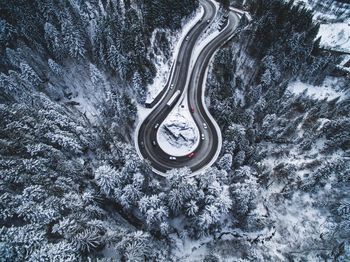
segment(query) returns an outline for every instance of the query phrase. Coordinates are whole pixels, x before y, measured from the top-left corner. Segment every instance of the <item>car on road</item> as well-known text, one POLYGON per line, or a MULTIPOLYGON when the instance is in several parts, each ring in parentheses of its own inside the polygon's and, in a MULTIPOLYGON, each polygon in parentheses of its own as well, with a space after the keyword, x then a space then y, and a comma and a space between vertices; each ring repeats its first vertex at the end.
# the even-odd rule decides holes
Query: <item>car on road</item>
POLYGON ((156 123, 154 127, 156 130, 159 126, 159 123, 156 123))
POLYGON ((204 123, 203 124, 204 129, 207 129, 207 125, 208 124, 204 123))
POLYGON ((188 41, 189 40, 189 36, 186 36, 185 40, 188 41))
POLYGON ((175 161, 176 161, 176 157, 172 156, 170 156, 169 159, 175 161))
POLYGON ((201 139, 204 140, 205 138, 204 134, 202 132, 201 137, 201 139))
POLYGON ((154 140, 153 139, 152 144, 153 146, 157 146, 157 142, 154 140))
POLYGON ((188 158, 193 158, 195 154, 193 151, 192 153, 188 154, 188 158))
POLYGON ((207 21, 208 25, 210 23, 210 19, 208 19, 207 21))
POLYGON ((142 148, 146 147, 144 146, 144 142, 142 140, 140 143, 141 148, 142 148))
POLYGON ((173 89, 174 86, 173 82, 170 86, 170 89, 173 89))
POLYGON ((195 111, 194 107, 191 107, 191 112, 194 113, 195 111))

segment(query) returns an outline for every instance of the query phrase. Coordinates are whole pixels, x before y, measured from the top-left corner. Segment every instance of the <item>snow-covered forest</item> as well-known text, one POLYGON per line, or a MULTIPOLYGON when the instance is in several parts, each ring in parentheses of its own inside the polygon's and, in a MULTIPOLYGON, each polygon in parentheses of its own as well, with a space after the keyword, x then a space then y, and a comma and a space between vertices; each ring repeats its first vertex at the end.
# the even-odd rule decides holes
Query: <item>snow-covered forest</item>
POLYGON ((138 109, 144 105, 149 87, 159 72, 156 61, 161 57, 167 62, 171 62, 173 43, 183 26, 199 10, 198 0, 37 0, 0 1, 0 261, 145 261, 350 261, 350 75, 338 64, 350 57, 321 48, 320 22, 347 22, 350 6, 348 1, 305 0, 303 5, 278 0, 220 1, 222 6, 234 5, 251 13, 252 21, 243 16, 234 37, 216 53, 209 71, 206 94, 208 107, 222 130, 223 144, 219 160, 201 175, 192 177, 189 168, 168 171, 166 179, 152 173, 150 164, 136 153, 133 136, 138 120, 138 109))

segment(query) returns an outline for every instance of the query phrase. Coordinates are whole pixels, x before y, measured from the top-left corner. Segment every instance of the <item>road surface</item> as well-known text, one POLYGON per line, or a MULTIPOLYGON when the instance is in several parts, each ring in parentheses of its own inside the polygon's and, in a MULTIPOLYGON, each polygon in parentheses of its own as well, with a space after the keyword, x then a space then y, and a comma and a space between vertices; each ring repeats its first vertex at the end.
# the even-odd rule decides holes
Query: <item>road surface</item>
POLYGON ((140 125, 136 134, 138 152, 146 159, 150 161, 154 171, 162 176, 169 170, 174 168, 189 167, 193 173, 197 173, 209 166, 215 161, 221 148, 221 133, 215 121, 210 115, 204 103, 204 92, 206 80, 207 69, 210 61, 216 50, 226 42, 233 34, 238 24, 240 17, 232 10, 228 13, 227 26, 221 31, 219 35, 206 45, 200 52, 192 68, 190 68, 191 59, 196 42, 204 31, 212 24, 207 21, 212 21, 217 13, 216 6, 209 0, 201 0, 200 3, 204 9, 204 13, 201 20, 189 31, 187 39, 183 41, 173 67, 174 72, 170 76, 170 80, 166 85, 167 91, 162 100, 156 106, 140 125), (190 158, 187 156, 176 157, 175 161, 170 159, 171 156, 162 150, 159 146, 157 140, 157 134, 158 128, 175 106, 180 97, 170 106, 166 105, 177 90, 180 90, 181 94, 187 91, 187 95, 189 108, 194 108, 192 115, 200 134, 204 134, 205 140, 200 139, 198 146, 194 150, 194 156, 190 158), (170 89, 172 82, 175 86, 170 89), (202 124, 206 122, 207 128, 202 124), (188 82, 188 88, 185 87, 188 82))

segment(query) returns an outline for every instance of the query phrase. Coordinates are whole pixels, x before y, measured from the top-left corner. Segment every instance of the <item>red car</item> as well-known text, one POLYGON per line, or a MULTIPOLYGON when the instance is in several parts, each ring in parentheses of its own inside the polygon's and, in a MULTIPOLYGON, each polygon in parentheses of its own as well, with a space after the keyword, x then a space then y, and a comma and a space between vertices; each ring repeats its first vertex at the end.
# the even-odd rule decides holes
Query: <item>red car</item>
POLYGON ((188 158, 193 158, 195 154, 193 151, 192 153, 188 154, 188 158))
POLYGON ((195 111, 194 107, 191 107, 191 112, 194 113, 195 111))

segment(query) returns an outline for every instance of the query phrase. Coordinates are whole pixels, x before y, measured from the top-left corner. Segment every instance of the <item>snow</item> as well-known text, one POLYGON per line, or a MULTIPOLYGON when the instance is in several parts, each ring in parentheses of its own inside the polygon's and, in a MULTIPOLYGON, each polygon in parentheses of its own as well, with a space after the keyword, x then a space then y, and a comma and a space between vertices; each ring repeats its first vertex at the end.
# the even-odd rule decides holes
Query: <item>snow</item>
POLYGON ((173 234, 170 237, 171 241, 173 242, 175 247, 171 251, 178 261, 191 262, 199 261, 203 261, 203 260, 208 253, 208 249, 207 244, 211 242, 213 240, 209 237, 204 237, 198 240, 193 240, 189 238, 186 234, 180 238, 173 234))
POLYGON ((319 131, 323 128, 324 124, 325 124, 330 121, 329 119, 325 118, 319 118, 318 122, 320 122, 320 125, 317 129, 317 131, 319 131))
POLYGON ((342 61, 338 64, 341 66, 345 66, 346 63, 350 61, 350 55, 344 55, 342 56, 341 57, 342 61))
MULTIPOLYGON (((248 20, 251 21, 252 21, 253 18, 252 17, 249 12, 245 11, 242 10, 237 8, 231 7, 230 6, 230 10, 235 12, 242 16, 245 14, 248 20)), ((243 4, 244 6, 244 3, 243 4)))
POLYGON ((329 101, 338 97, 340 97, 340 100, 344 98, 346 93, 340 90, 337 90, 337 83, 334 79, 330 78, 327 78, 321 86, 315 86, 298 81, 292 82, 289 86, 287 90, 292 93, 296 95, 299 95, 305 92, 305 96, 306 95, 315 99, 320 100, 326 99, 329 101))
MULTIPOLYGON (((286 238, 291 240, 292 243, 300 249, 308 245, 308 239, 319 236, 320 232, 319 230, 321 226, 325 221, 325 216, 318 210, 313 207, 315 201, 307 194, 301 194, 295 193, 291 200, 286 200, 285 205, 279 206, 275 206, 275 208, 269 208, 276 223, 276 234, 273 240, 265 243, 272 251, 277 247, 281 251, 288 252, 291 247, 283 244, 286 238)), ((276 255, 279 255, 280 251, 276 255)))
MULTIPOLYGON (((320 210, 314 205, 318 198, 307 193, 299 192, 293 194, 291 198, 284 198, 283 202, 280 202, 279 197, 283 191, 286 181, 282 181, 277 178, 272 182, 268 188, 264 189, 261 188, 257 197, 257 206, 254 212, 263 216, 268 215, 270 219, 274 221, 275 235, 269 241, 265 241, 263 252, 273 254, 276 260, 280 260, 284 261, 285 258, 283 254, 298 250, 303 250, 307 248, 310 242, 319 238, 320 234, 324 232, 322 225, 326 222, 327 216, 324 210, 320 210)), ((271 169, 280 163, 287 163, 302 166, 302 163, 306 163, 313 159, 307 159, 307 154, 312 154, 311 151, 301 155, 299 150, 291 148, 288 156, 280 157, 278 159, 271 157, 264 159, 263 163, 271 169)), ((329 190, 321 190, 319 194, 323 194, 322 198, 329 194, 329 190)), ((303 170, 298 170, 297 175, 302 179, 303 170)), ((337 158, 334 154, 332 157, 328 156, 325 159, 337 158)), ((322 138, 316 147, 322 146, 322 138)), ((317 159, 323 161, 326 160, 318 156, 317 159)), ((327 119, 321 119, 322 123, 327 121, 327 119)), ((316 153, 321 150, 318 148, 316 153)), ((267 150, 270 151, 269 147, 267 150)))
MULTIPOLYGON (((337 5, 334 5, 329 8, 322 10, 328 10, 327 13, 317 12, 314 7, 310 4, 308 0, 300 0, 295 3, 297 4, 299 2, 304 4, 306 8, 312 10, 314 14, 314 20, 323 22, 321 23, 319 32, 318 37, 321 37, 321 46, 332 49, 340 51, 350 52, 350 18, 348 18, 343 21, 337 17, 335 10, 339 8, 337 5), (331 23, 331 21, 342 21, 335 23, 331 23), (329 21, 329 23, 324 23, 324 21, 329 21)), ((346 6, 341 8, 347 8, 346 6)))
POLYGON ((97 110, 94 105, 93 107, 93 102, 90 100, 89 95, 86 94, 81 91, 82 92, 79 92, 77 97, 74 97, 73 101, 77 102, 80 104, 76 107, 89 119, 89 121, 93 123, 97 121, 97 116, 99 115, 97 110))
POLYGON ((328 47, 332 49, 341 51, 348 52, 350 53, 350 22, 348 23, 341 23, 325 24, 321 24, 318 36, 321 36, 321 46, 328 47))
MULTIPOLYGON (((146 103, 151 103, 163 89, 166 83, 170 73, 171 65, 170 61, 167 61, 163 55, 159 54, 157 54, 154 60, 157 71, 157 75, 154 79, 152 84, 148 86, 147 91, 148 89, 147 94, 146 103)), ((155 30, 152 35, 151 39, 152 47, 151 49, 154 49, 155 37, 158 30, 155 30)))
POLYGON ((104 258, 112 259, 116 261, 120 261, 120 255, 116 251, 115 247, 113 247, 107 246, 109 247, 105 247, 102 252, 104 258))
POLYGON ((141 105, 136 103, 137 107, 138 121, 141 122, 149 115, 152 110, 153 109, 146 108, 142 106, 141 105))
POLYGON ((157 133, 157 140, 161 149, 168 154, 174 156, 183 156, 188 154, 192 152, 198 146, 199 142, 199 132, 190 112, 187 103, 184 101, 187 101, 186 96, 171 112, 160 126, 157 133))
POLYGON ((318 4, 312 3, 309 2, 314 2, 316 1, 304 0, 299 0, 295 1, 295 4, 301 4, 305 6, 308 9, 312 10, 312 11, 314 15, 314 19, 320 21, 330 21, 339 20, 347 16, 347 10, 346 10, 348 5, 342 5, 342 4, 335 1, 329 6, 323 6, 323 8, 321 8, 322 11, 318 11, 321 9, 318 7, 318 4), (337 13, 339 9, 343 9, 344 11, 342 15, 338 17, 337 13))
MULTIPOLYGON (((182 26, 181 25, 182 30, 178 31, 175 35, 169 36, 169 43, 176 43, 175 45, 171 46, 170 51, 174 55, 170 61, 166 61, 163 56, 159 55, 155 57, 155 64, 157 71, 157 75, 154 80, 152 84, 148 86, 148 89, 146 103, 151 103, 158 95, 164 88, 167 82, 168 78, 172 75, 173 71, 170 72, 172 64, 171 61, 175 61, 178 55, 179 50, 183 41, 190 30, 191 30, 204 14, 204 10, 202 6, 200 6, 196 13, 191 17, 189 21, 187 20, 183 21, 182 26)), ((153 46, 156 30, 152 36, 151 42, 153 46)))
POLYGON ((66 93, 71 93, 71 97, 63 100, 68 108, 79 110, 92 124, 94 124, 99 121, 99 114, 100 116, 99 105, 107 99, 107 95, 110 88, 109 84, 105 80, 105 76, 98 71, 101 75, 101 83, 95 84, 92 81, 91 72, 82 71, 82 68, 75 66, 70 66, 69 70, 65 71, 65 80, 63 84, 68 88, 63 91, 66 93))

